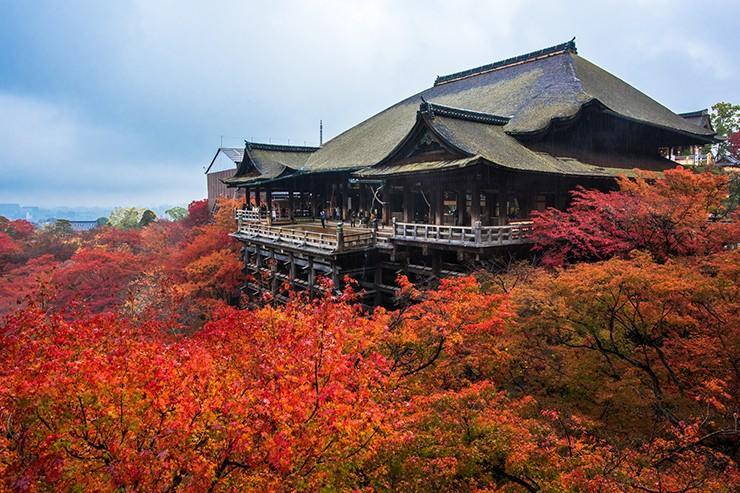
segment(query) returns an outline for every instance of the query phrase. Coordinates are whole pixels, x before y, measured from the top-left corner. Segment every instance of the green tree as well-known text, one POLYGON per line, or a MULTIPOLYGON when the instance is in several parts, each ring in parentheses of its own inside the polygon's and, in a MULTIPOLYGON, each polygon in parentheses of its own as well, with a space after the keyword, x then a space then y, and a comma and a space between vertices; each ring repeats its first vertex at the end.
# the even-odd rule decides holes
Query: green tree
POLYGON ((156 221, 157 217, 155 213, 148 209, 143 212, 138 224, 140 227, 144 227, 150 224, 155 221, 156 221))
POLYGON ((133 228, 138 226, 145 209, 133 207, 123 208, 125 207, 116 207, 111 213, 109 220, 110 225, 119 228, 133 228))
POLYGON ((729 137, 734 133, 740 131, 740 105, 724 102, 719 102, 712 106, 710 114, 711 122, 718 136, 726 140, 712 147, 716 158, 719 159, 725 158, 730 152, 730 144, 729 137))
POLYGON ((177 206, 169 209, 164 212, 170 219, 174 221, 178 221, 184 219, 188 214, 187 208, 177 206))

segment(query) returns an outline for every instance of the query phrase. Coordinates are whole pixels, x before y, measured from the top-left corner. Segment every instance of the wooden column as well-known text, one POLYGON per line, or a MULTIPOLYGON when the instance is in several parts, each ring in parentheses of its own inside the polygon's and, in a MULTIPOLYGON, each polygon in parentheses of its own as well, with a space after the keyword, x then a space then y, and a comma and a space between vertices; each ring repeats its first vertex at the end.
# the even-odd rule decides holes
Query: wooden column
POLYGON ((376 305, 380 305, 382 301, 382 294, 380 288, 382 284, 383 278, 383 273, 380 261, 378 263, 375 270, 373 283, 375 288, 375 301, 376 305))
POLYGON ((294 283, 296 276, 296 270, 295 257, 293 252, 289 252, 289 279, 291 287, 294 287, 294 283))
POLYGON ((435 191, 434 200, 435 209, 434 220, 434 224, 441 225, 443 224, 444 208, 444 190, 438 187, 433 191, 435 191))
POLYGON ((277 294, 279 282, 277 274, 278 272, 278 265, 275 250, 271 250, 271 260, 270 264, 271 280, 271 293, 273 297, 277 294))
POLYGON ((314 264, 313 257, 309 256, 308 259, 308 287, 309 297, 313 297, 315 279, 314 264))
POLYGON ((346 181, 340 184, 341 198, 341 204, 342 202, 341 210, 341 214, 340 219, 345 221, 349 219, 349 185, 346 181))
POLYGON ((294 192, 292 189, 289 191, 288 202, 288 209, 289 219, 292 223, 294 220, 294 192))
POLYGON ((410 223, 414 221, 414 207, 413 196, 410 184, 405 184, 403 188, 403 202, 402 206, 403 212, 403 222, 410 223))
POLYGON ((367 211, 368 206, 367 203, 367 192, 366 187, 364 184, 360 184, 359 187, 359 209, 363 211, 367 211))
POLYGON ((466 204, 466 194, 465 189, 461 188, 457 189, 456 201, 457 223, 458 226, 464 226, 464 220, 466 204))
POLYGON ((260 206, 261 202, 260 192, 260 188, 259 187, 255 187, 254 191, 255 195, 255 206, 258 207, 260 206))
POLYGON ((475 225, 476 223, 480 221, 481 212, 480 205, 480 188, 479 181, 475 180, 471 185, 471 209, 470 213, 471 219, 471 225, 475 225))
POLYGON ((383 206, 383 219, 382 223, 385 225, 389 225, 391 222, 391 198, 390 200, 391 192, 391 187, 389 182, 386 182, 383 188, 382 198, 385 203, 383 206))

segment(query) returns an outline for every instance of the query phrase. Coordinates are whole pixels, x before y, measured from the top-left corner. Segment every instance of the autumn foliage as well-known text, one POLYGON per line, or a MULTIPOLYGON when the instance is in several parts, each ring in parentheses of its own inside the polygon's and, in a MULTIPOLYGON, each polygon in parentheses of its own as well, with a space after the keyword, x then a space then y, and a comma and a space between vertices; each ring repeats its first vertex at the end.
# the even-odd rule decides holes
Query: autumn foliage
POLYGON ((0 336, 0 489, 19 491, 371 491, 625 492, 732 491, 738 482, 738 363, 740 356, 740 252, 712 239, 732 229, 731 216, 715 221, 724 206, 721 179, 678 172, 656 180, 621 182, 620 197, 582 190, 561 220, 585 236, 611 232, 599 243, 542 233, 542 246, 558 269, 521 263, 501 272, 441 280, 436 289, 422 289, 400 276, 397 308, 368 310, 355 303, 351 287, 343 294, 313 298, 294 293, 287 304, 242 311, 228 304, 240 282, 238 247, 227 235, 233 226, 231 204, 222 203, 213 217, 203 219, 197 202, 190 220, 155 222, 141 228, 73 234, 67 231, 3 231, 17 248, 6 248, 0 296, 5 314, 0 336), (650 220, 669 219, 671 225, 645 239, 622 212, 611 214, 618 204, 650 220), (668 201, 684 206, 685 214, 666 207, 668 201), (680 187, 693 198, 684 202, 680 187))
POLYGON ((697 173, 680 168, 664 172, 662 179, 645 172, 637 172, 637 178, 619 177, 619 190, 608 192, 579 188, 574 191, 572 203, 566 212, 551 208, 542 213, 535 213, 534 224, 536 248, 544 253, 545 264, 560 265, 566 262, 607 259, 615 255, 623 256, 635 248, 650 252, 659 262, 675 255, 700 255, 720 251, 726 244, 736 240, 740 235, 737 221, 728 221, 732 213, 726 207, 729 179, 727 175, 709 172, 697 173))

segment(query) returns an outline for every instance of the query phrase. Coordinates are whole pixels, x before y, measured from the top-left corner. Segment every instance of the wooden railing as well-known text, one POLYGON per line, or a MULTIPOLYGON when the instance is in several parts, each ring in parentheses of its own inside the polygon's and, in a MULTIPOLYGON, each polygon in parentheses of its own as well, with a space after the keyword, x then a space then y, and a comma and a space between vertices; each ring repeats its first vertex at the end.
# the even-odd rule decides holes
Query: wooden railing
POLYGON ((251 238, 259 238, 273 242, 287 244, 298 247, 303 246, 316 248, 322 250, 337 252, 352 249, 364 248, 375 244, 376 235, 373 230, 365 232, 345 232, 343 223, 337 223, 335 233, 326 233, 310 231, 296 227, 283 227, 246 219, 245 211, 236 211, 237 227, 236 235, 251 238))
POLYGON ((426 243, 437 243, 466 246, 491 246, 530 243, 529 239, 532 229, 532 222, 524 222, 502 226, 481 226, 479 222, 472 226, 457 226, 411 223, 393 222, 393 239, 426 243))

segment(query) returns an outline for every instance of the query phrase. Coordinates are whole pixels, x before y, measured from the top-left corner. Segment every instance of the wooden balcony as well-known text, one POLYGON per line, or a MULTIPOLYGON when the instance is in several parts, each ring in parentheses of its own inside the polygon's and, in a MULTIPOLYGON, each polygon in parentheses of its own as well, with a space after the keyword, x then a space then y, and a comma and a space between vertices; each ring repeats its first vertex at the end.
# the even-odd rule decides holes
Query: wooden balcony
POLYGON ((288 224, 282 225, 268 224, 258 211, 248 211, 240 210, 236 212, 237 226, 237 231, 230 236, 242 240, 250 240, 279 247, 287 247, 324 254, 341 253, 360 250, 374 247, 378 243, 384 243, 383 239, 378 240, 378 236, 374 230, 365 228, 347 228, 342 222, 330 224, 323 228, 319 222, 308 222, 297 224, 288 224))
POLYGON ((392 240, 417 243, 481 248, 531 243, 530 235, 532 230, 532 222, 521 222, 503 226, 481 226, 479 222, 473 226, 457 226, 411 223, 404 223, 393 221, 393 229, 392 240))
POLYGON ((254 241, 271 247, 288 248, 323 254, 332 254, 350 252, 372 248, 392 248, 394 243, 416 244, 442 247, 485 248, 514 245, 521 245, 531 243, 530 236, 532 228, 532 222, 523 222, 502 226, 457 226, 393 222, 392 227, 379 229, 346 227, 344 223, 328 222, 326 228, 316 221, 287 224, 270 224, 259 211, 236 211, 237 231, 231 235, 237 239, 254 241))

